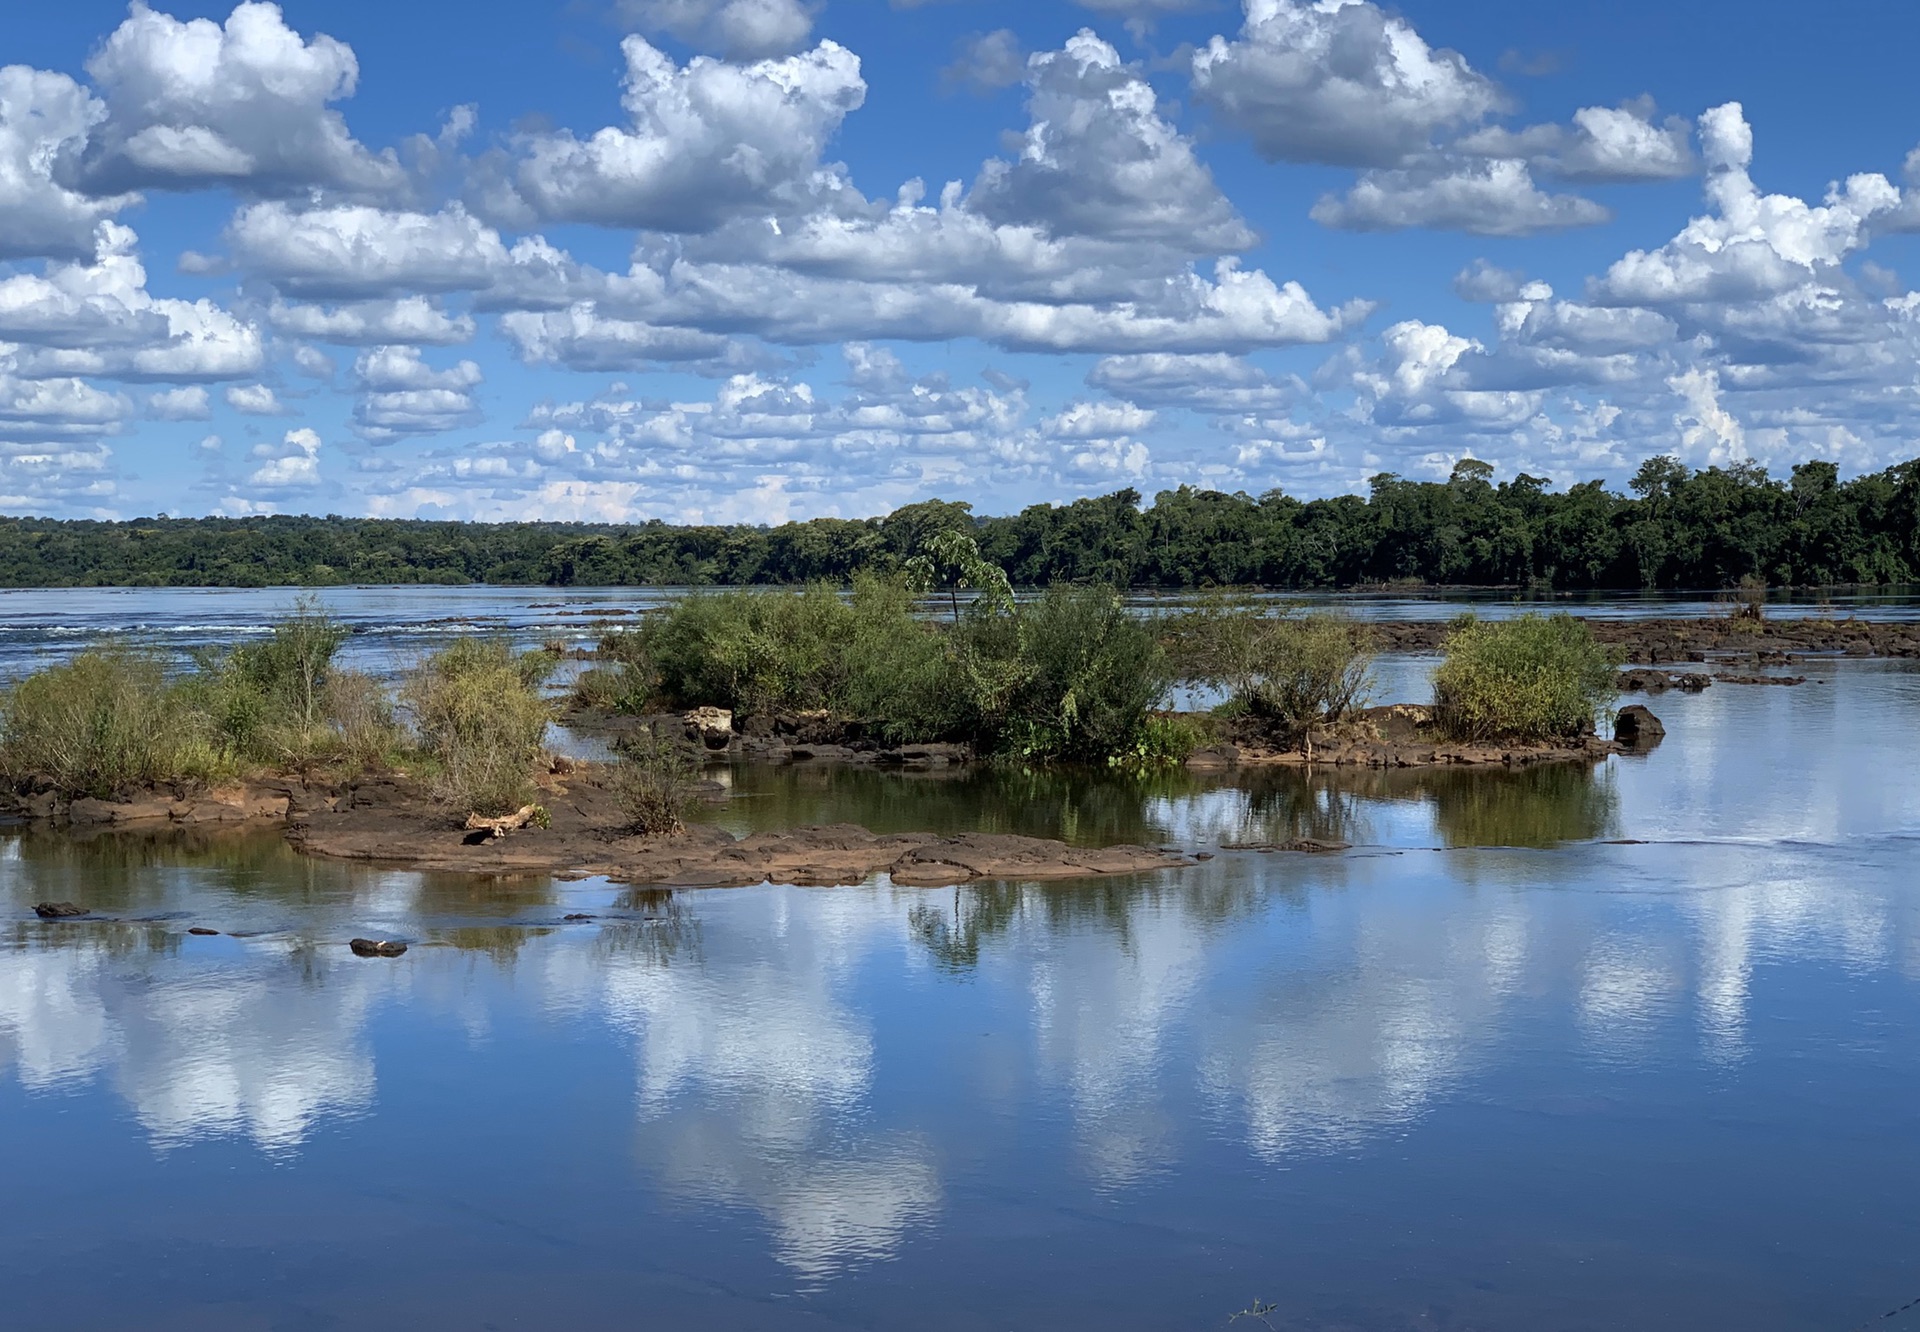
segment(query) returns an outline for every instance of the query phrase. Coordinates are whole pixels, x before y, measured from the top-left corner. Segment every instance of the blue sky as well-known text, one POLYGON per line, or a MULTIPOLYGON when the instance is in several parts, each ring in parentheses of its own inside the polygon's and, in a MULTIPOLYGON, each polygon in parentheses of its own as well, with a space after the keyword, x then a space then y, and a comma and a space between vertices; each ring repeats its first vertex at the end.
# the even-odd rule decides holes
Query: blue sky
POLYGON ((122 6, 81 0, 10 14, 0 56, 0 511, 65 516, 289 512, 709 522, 871 514, 934 495, 998 512, 1131 486, 1146 494, 1181 484, 1309 496, 1361 489, 1374 472, 1441 477, 1464 455, 1555 481, 1623 480, 1646 455, 1674 452, 1693 465, 1830 458, 1851 474, 1915 456, 1920 384, 1920 110, 1905 78, 1920 11, 1887 4, 1374 4, 1359 0, 608 0, 122 6))

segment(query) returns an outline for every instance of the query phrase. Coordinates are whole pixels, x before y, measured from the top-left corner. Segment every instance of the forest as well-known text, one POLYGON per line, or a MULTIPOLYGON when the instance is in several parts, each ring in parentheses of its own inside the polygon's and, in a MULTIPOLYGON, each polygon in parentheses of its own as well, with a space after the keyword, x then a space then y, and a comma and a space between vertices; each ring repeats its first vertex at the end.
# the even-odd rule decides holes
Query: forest
POLYGON ((938 547, 941 535, 964 531, 1016 587, 1072 582, 1169 589, 1210 586, 1329 588, 1398 584, 1597 590, 1906 584, 1920 581, 1920 458, 1844 481, 1831 461, 1802 462, 1781 479, 1753 462, 1695 470, 1660 456, 1643 463, 1622 495, 1593 480, 1561 489, 1528 474, 1495 484, 1490 464, 1463 459, 1446 482, 1411 481, 1387 472, 1372 478, 1369 493, 1303 501, 1275 490, 1256 496, 1181 488, 1158 493, 1149 506, 1135 490, 984 518, 962 503, 928 500, 877 518, 721 526, 501 523, 293 516, 102 521, 0 517, 0 586, 313 586, 411 583, 553 585, 783 585, 898 571, 938 547))

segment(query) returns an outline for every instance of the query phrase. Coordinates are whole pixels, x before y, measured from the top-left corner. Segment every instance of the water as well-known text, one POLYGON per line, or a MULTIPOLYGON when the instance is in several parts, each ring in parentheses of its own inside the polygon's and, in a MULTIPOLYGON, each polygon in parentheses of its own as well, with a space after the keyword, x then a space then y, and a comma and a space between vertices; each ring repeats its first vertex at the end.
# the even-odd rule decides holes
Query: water
POLYGON ((1659 750, 1583 772, 1268 775, 1246 780, 739 770, 717 819, 739 830, 845 818, 882 828, 988 828, 1199 847, 1304 834, 1346 838, 1357 850, 1329 858, 1233 852, 1171 874, 1042 886, 638 891, 607 883, 421 875, 302 860, 271 835, 191 840, 14 832, 0 842, 0 1266, 8 1328, 1218 1328, 1259 1299, 1273 1328, 1329 1330, 1852 1329, 1920 1293, 1920 1159, 1912 1129, 1920 1072, 1920 672, 1903 663, 1840 661, 1800 688, 1725 687, 1649 700, 1670 730, 1659 750), (41 923, 28 908, 49 897, 85 901, 112 922, 41 923), (413 940, 404 959, 360 960, 343 946, 355 934, 413 940))

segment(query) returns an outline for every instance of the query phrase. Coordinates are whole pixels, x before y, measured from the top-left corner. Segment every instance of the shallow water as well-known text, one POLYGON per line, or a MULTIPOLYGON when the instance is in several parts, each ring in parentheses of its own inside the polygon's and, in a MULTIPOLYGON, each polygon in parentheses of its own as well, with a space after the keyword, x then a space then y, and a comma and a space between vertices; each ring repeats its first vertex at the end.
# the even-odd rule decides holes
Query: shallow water
POLYGON ((1195 847, 1306 834, 1355 842, 1332 858, 1229 851, 1178 873, 1050 886, 636 891, 614 885, 395 873, 298 859, 270 834, 211 840, 11 834, 0 842, 0 1265, 8 1328, 1219 1328, 1258 1298, 1275 1329, 1852 1329, 1920 1293, 1920 1157, 1912 1133, 1920 1070, 1920 669, 1843 660, 1796 689, 1728 686, 1649 700, 1670 730, 1659 750, 1583 772, 1269 775, 1239 783, 1175 775, 1138 782, 1000 773, 945 780, 854 771, 739 771, 717 819, 737 829, 852 818, 879 828, 984 828, 1195 847), (405 958, 362 961, 344 947, 355 934, 411 940, 405 958), (113 920, 41 923, 32 902, 77 899, 113 920))

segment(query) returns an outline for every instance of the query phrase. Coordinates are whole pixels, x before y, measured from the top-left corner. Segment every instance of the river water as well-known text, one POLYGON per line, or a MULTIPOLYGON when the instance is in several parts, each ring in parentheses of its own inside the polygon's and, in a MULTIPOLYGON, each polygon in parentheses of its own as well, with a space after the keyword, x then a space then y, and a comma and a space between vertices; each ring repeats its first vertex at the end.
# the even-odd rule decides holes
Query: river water
MULTIPOLYGON (((852 771, 737 771, 717 819, 738 830, 851 818, 885 830, 987 828, 1218 851, 1187 871, 1049 886, 636 891, 601 881, 483 880, 302 861, 271 835, 195 840, 8 832, 0 847, 0 1326, 37 1329, 1252 1328, 1389 1331, 1920 1328, 1878 1316, 1920 1295, 1920 747, 1920 671, 1900 662, 1821 662, 1801 687, 1730 686, 1650 700, 1670 730, 1660 749, 1586 772, 1273 775, 1246 781, 980 773, 953 781, 852 771), (1227 850, 1223 844, 1306 834, 1356 843, 1329 858, 1227 850), (29 908, 44 899, 80 900, 111 920, 41 923, 29 908), (413 940, 405 958, 363 961, 344 947, 355 934, 413 940)), ((520 590, 476 599, 532 634, 572 621, 520 590)), ((183 602, 176 623, 242 624, 243 593, 183 602)), ((473 593, 432 589, 444 616, 480 616, 473 593)), ((1423 665, 1401 660, 1391 693, 1409 696, 1423 665)), ((8 639, 15 661, 59 648, 8 639)))

